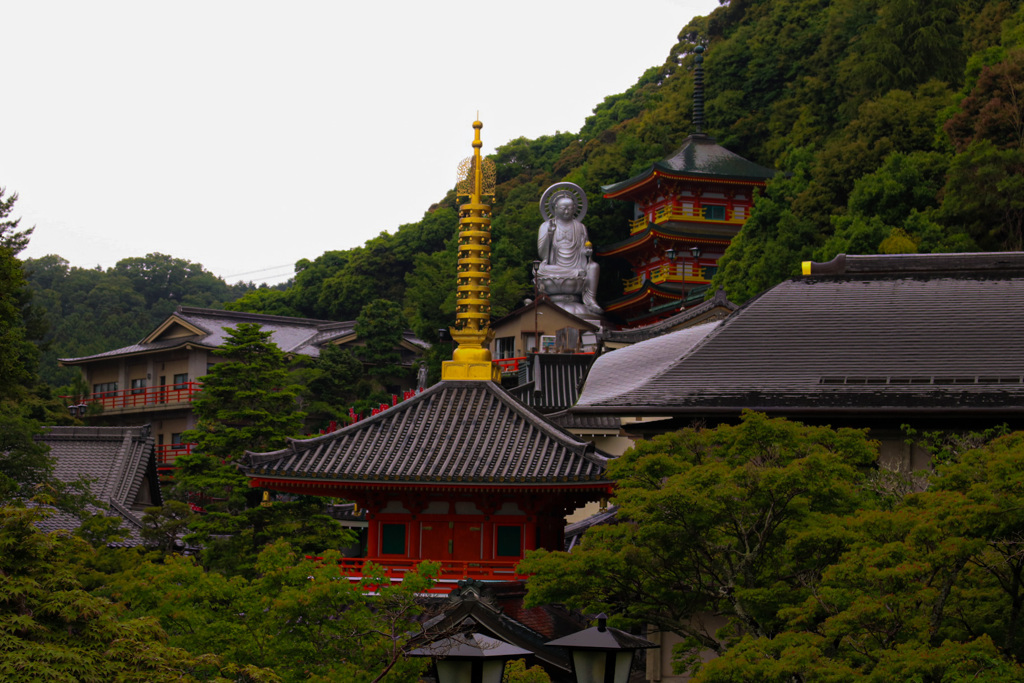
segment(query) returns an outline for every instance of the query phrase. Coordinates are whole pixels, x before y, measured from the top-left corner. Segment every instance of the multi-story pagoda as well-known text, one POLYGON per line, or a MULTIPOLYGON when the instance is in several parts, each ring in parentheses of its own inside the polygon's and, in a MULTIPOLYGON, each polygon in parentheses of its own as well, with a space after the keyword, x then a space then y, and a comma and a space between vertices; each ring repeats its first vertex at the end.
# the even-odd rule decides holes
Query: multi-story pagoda
POLYGON ((703 46, 696 46, 693 131, 674 153, 627 180, 603 187, 604 197, 634 202, 635 211, 628 238, 599 249, 599 256, 624 258, 629 263, 633 276, 624 281, 624 295, 606 304, 605 310, 623 321, 630 328, 653 323, 701 300, 716 269, 718 260, 748 218, 755 195, 776 172, 752 162, 718 145, 713 137, 703 133, 703 46))
POLYGON ((473 157, 463 163, 458 192, 470 198, 460 209, 457 321, 451 335, 461 345, 444 365, 441 382, 390 409, 333 433, 307 440, 292 440, 286 449, 269 453, 247 453, 243 461, 251 486, 284 492, 336 497, 354 501, 368 522, 364 556, 346 562, 355 576, 369 559, 399 576, 423 560, 442 562, 441 586, 451 588, 458 579, 503 580, 515 578, 515 567, 527 549, 562 549, 566 514, 609 495, 613 484, 605 477, 606 456, 509 396, 499 385, 500 373, 487 347, 489 340, 490 207, 482 202, 482 195, 493 195, 493 164, 480 157, 480 121, 476 121, 473 157))

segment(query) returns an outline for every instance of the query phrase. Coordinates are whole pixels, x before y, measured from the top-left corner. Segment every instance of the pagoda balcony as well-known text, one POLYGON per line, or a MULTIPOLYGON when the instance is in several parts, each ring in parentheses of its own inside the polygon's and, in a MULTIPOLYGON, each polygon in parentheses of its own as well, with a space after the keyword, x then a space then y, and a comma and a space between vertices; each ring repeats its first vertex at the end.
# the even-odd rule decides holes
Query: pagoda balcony
POLYGON ((667 204, 654 210, 653 214, 649 214, 634 220, 630 221, 630 235, 643 231, 650 224, 659 225, 670 222, 688 222, 743 225, 749 215, 747 207, 729 208, 716 206, 712 208, 723 210, 720 215, 714 216, 704 210, 711 207, 687 207, 676 204, 667 204))
POLYGON ((700 285, 709 283, 714 274, 716 266, 699 266, 695 268, 692 264, 666 264, 650 271, 650 277, 640 276, 623 280, 624 292, 628 293, 640 289, 648 278, 653 284, 674 283, 700 285))
POLYGON ((144 412, 188 406, 192 402, 194 395, 203 388, 200 382, 191 381, 180 383, 151 387, 98 392, 88 397, 61 396, 61 398, 89 406, 96 404, 102 406, 104 413, 112 413, 144 412))
POLYGON ((432 594, 446 595, 456 588, 459 581, 469 578, 485 581, 524 581, 529 577, 517 573, 516 568, 522 558, 516 558, 505 560, 469 560, 471 561, 416 559, 352 558, 343 558, 339 563, 343 573, 353 582, 363 579, 365 563, 371 562, 382 568, 384 576, 394 584, 401 583, 406 575, 414 572, 417 566, 423 562, 437 562, 441 567, 432 587, 428 592, 432 594))

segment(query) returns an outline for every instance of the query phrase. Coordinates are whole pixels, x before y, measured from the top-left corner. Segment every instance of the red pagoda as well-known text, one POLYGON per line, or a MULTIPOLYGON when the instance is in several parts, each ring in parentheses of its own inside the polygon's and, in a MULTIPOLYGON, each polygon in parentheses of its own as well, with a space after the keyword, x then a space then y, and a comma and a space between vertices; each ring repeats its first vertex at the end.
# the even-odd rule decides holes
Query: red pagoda
POLYGON ((450 590, 460 579, 516 580, 515 567, 526 551, 538 548, 563 549, 565 516, 583 505, 609 496, 613 485, 604 475, 608 457, 511 397, 499 386, 500 373, 490 356, 489 297, 490 207, 481 201, 481 195, 493 195, 493 165, 480 156, 480 124, 477 120, 473 157, 463 162, 458 192, 470 198, 460 209, 457 321, 451 335, 460 345, 443 369, 442 381, 394 407, 332 433, 307 440, 292 440, 283 451, 245 454, 243 464, 251 486, 290 493, 335 497, 354 501, 368 522, 364 556, 346 561, 355 577, 368 559, 384 567, 395 580, 424 560, 441 562, 440 591, 450 590))
POLYGON ((630 237, 597 250, 600 256, 624 258, 629 263, 633 276, 624 281, 624 295, 605 305, 606 312, 618 317, 630 328, 651 324, 701 300, 716 269, 718 260, 749 216, 755 195, 776 172, 745 159, 718 145, 713 138, 703 133, 703 46, 697 46, 695 59, 694 110, 693 121, 695 130, 674 153, 627 180, 603 187, 604 198, 634 201, 636 218, 630 222, 630 237))

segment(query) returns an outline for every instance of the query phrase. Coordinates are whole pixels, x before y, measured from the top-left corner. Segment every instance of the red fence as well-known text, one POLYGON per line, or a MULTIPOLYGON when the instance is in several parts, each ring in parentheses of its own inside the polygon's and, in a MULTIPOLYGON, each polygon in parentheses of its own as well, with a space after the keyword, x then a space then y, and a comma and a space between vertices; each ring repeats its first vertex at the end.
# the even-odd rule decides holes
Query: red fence
POLYGON ((191 403, 193 395, 201 390, 201 383, 192 381, 170 385, 99 392, 87 398, 79 398, 67 396, 61 398, 77 401, 84 404, 101 404, 105 410, 180 404, 191 403))
POLYGON ((493 362, 498 365, 502 373, 514 373, 518 371, 520 361, 525 361, 527 357, 517 357, 513 358, 496 359, 493 362))
MULTIPOLYGON (((429 593, 446 594, 456 587, 458 581, 468 578, 483 580, 500 581, 525 580, 525 576, 516 573, 516 566, 521 561, 517 558, 512 560, 492 561, 440 561, 440 571, 429 593)), ((422 562, 431 561, 424 559, 378 559, 370 560, 384 569, 384 575, 394 583, 401 582, 406 574, 414 571, 416 566, 422 562)), ((363 576, 363 568, 368 560, 364 558, 344 558, 339 562, 343 570, 353 581, 363 576)))

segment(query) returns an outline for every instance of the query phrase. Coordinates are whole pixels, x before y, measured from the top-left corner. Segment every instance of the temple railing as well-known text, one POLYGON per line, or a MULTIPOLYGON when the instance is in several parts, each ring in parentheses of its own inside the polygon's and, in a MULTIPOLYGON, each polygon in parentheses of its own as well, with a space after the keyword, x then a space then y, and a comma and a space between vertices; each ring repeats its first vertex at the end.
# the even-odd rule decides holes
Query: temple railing
POLYGON ((172 479, 175 468, 176 470, 175 462, 176 458, 183 455, 191 454, 196 444, 190 443, 180 443, 178 444, 162 444, 154 446, 154 451, 157 467, 158 474, 162 480, 166 481, 172 479))
POLYGON ((674 268, 667 264, 651 270, 649 277, 639 276, 623 280, 624 292, 628 293, 640 289, 645 280, 649 279, 653 283, 658 284, 666 282, 681 282, 687 284, 707 284, 712 273, 707 272, 714 266, 700 266, 696 273, 693 272, 692 264, 677 264, 674 268))
POLYGON ((703 212, 705 207, 694 206, 686 207, 675 204, 668 204, 657 208, 653 213, 653 217, 646 215, 629 222, 631 235, 640 232, 646 228, 649 223, 657 225, 673 221, 704 222, 710 223, 743 224, 749 216, 746 207, 737 207, 732 210, 725 208, 724 218, 706 218, 703 212))
POLYGON ((124 389, 109 391, 97 392, 86 398, 67 396, 60 397, 86 405, 97 404, 101 405, 105 411, 133 409, 159 408, 167 406, 174 406, 192 403, 193 396, 201 390, 202 386, 200 382, 191 381, 152 387, 124 389))
MULTIPOLYGON (((507 581, 526 580, 527 576, 518 574, 515 569, 521 559, 516 558, 507 560, 434 561, 440 563, 440 570, 429 593, 446 594, 456 587, 457 582, 468 578, 489 581, 507 581)), ((367 561, 382 567, 384 576, 393 583, 400 583, 406 575, 412 573, 421 562, 433 561, 425 558, 417 559, 343 558, 339 563, 343 571, 353 582, 364 577, 363 570, 367 561)))

